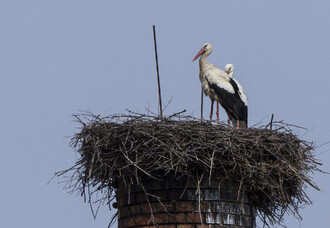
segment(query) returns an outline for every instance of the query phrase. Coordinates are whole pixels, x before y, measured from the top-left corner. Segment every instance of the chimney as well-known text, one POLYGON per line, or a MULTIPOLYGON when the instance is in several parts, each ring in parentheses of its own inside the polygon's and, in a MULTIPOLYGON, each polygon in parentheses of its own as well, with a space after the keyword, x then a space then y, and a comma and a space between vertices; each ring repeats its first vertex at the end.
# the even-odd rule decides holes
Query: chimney
POLYGON ((139 227, 181 228, 209 227, 226 228, 232 228, 236 227, 245 228, 255 228, 255 208, 250 204, 246 192, 241 188, 239 191, 239 185, 228 182, 223 182, 219 185, 219 181, 213 180, 210 182, 207 180, 202 181, 199 185, 186 179, 182 180, 177 180, 172 177, 166 177, 163 181, 149 180, 143 182, 143 187, 136 185, 131 185, 129 188, 123 185, 118 189, 116 194, 118 205, 118 228, 139 227))

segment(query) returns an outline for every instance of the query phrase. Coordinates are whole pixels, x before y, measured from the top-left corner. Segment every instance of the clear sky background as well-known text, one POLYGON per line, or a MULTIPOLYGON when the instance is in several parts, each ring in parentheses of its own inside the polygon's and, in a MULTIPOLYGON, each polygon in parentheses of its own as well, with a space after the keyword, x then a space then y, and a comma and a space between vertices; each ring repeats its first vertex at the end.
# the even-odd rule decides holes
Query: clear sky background
MULTIPOLYGON (((125 113, 126 109, 146 113, 146 106, 157 113, 157 93, 152 26, 156 25, 163 99, 165 104, 172 99, 164 114, 169 114, 186 109, 187 113, 200 117, 200 87, 198 62, 191 62, 205 41, 212 43, 214 50, 208 61, 223 69, 226 63, 233 63, 235 67, 234 77, 242 84, 249 100, 249 126, 263 120, 268 123, 273 112, 275 119, 305 127, 308 131, 297 129, 293 132, 302 138, 320 145, 330 140, 330 89, 330 2, 294 0, 286 1, 198 1, 186 0, 156 1, 152 0, 128 1, 94 0, 0 0, 0 102, 1 106, 0 133, 1 156, 0 163, 0 226, 8 228, 27 227, 39 228, 80 227, 106 227, 114 211, 109 212, 106 205, 101 207, 98 217, 94 221, 89 207, 78 194, 67 194, 58 178, 46 185, 55 172, 72 166, 79 156, 69 146, 70 137, 79 130, 71 115, 82 110, 102 115, 125 113)), ((323 191, 319 192, 310 187, 306 190, 314 204, 300 211, 303 218, 301 223, 291 216, 286 216, 287 227, 329 227, 330 183, 329 175, 315 173, 313 177, 323 191)), ((324 163, 322 170, 330 171, 330 144, 316 148, 317 158, 324 163)), ((208 117, 210 104, 208 98, 204 104, 204 116, 208 117)), ((219 118, 226 121, 226 114, 222 111, 219 118)))

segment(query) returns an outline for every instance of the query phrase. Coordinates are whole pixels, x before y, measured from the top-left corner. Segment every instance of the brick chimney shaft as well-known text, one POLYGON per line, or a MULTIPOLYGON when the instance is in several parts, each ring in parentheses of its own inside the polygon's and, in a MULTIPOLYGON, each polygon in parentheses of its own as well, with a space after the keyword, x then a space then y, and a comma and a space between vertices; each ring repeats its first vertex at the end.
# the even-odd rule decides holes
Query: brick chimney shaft
POLYGON ((118 228, 139 227, 183 228, 209 227, 226 228, 232 228, 236 227, 245 228, 255 228, 255 208, 250 204, 246 194, 242 191, 238 195, 238 184, 222 183, 219 188, 217 181, 211 183, 207 180, 201 182, 199 192, 196 183, 187 183, 187 180, 180 181, 168 178, 164 182, 154 181, 143 182, 144 188, 148 193, 148 200, 144 189, 138 186, 121 187, 117 190, 118 214, 118 228))

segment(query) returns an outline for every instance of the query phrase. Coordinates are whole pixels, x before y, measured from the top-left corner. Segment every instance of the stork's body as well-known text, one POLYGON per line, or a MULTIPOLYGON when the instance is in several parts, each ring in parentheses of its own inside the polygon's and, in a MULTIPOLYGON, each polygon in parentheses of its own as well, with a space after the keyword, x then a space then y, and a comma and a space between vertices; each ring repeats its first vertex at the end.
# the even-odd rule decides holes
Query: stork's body
MULTIPOLYGON (((234 65, 232 64, 226 64, 225 69, 225 71, 229 77, 231 77, 237 85, 238 87, 238 93, 245 106, 249 105, 248 104, 247 97, 243 88, 239 82, 235 79, 233 77, 234 69, 234 65)), ((236 122, 234 118, 233 122, 233 126, 237 125, 237 120, 236 122)), ((230 120, 230 116, 228 114, 228 116, 230 120)), ((229 123, 229 120, 228 121, 229 123)), ((247 123, 246 124, 247 126, 247 123)))
MULTIPOLYGON (((206 58, 212 51, 212 44, 206 43, 195 57, 193 61, 197 59, 200 55, 199 64, 200 68, 200 72, 199 76, 202 84, 202 88, 205 94, 210 97, 212 103, 211 108, 210 119, 212 119, 213 108, 213 104, 214 100, 218 101, 221 105, 226 111, 230 119, 232 120, 234 127, 247 128, 247 103, 241 97, 238 84, 225 72, 216 67, 212 64, 207 62, 206 58), (234 122, 237 123, 234 126, 234 122)), ((217 118, 219 118, 218 115, 218 104, 217 107, 217 118)))

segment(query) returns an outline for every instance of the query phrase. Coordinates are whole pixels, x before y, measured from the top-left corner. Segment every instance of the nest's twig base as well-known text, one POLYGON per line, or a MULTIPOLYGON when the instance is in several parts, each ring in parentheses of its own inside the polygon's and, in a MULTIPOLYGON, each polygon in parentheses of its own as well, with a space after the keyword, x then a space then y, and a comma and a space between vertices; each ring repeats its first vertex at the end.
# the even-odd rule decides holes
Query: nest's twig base
POLYGON ((169 173, 178 179, 183 178, 193 178, 198 184, 198 178, 194 172, 204 173, 203 178, 208 180, 216 178, 220 181, 228 179, 244 185, 257 209, 261 219, 267 224, 281 223, 284 213, 288 211, 299 216, 298 210, 302 205, 311 203, 304 190, 307 184, 318 189, 308 174, 318 170, 320 164, 315 159, 312 153, 314 148, 313 144, 300 139, 292 133, 290 126, 282 122, 272 121, 272 130, 263 127, 244 129, 235 129, 229 128, 224 125, 216 125, 209 122, 202 122, 198 119, 191 117, 183 116, 179 113, 161 120, 157 117, 137 114, 127 115, 114 115, 103 118, 90 114, 75 116, 82 125, 81 131, 72 138, 72 145, 81 155, 75 166, 71 168, 74 173, 69 183, 72 189, 81 191, 86 196, 86 189, 93 185, 93 191, 87 194, 90 200, 92 194, 99 191, 105 191, 108 202, 114 199, 114 191, 118 186, 117 181, 119 177, 127 187, 133 184, 143 185, 143 176, 156 180, 162 180, 163 176, 169 173))

